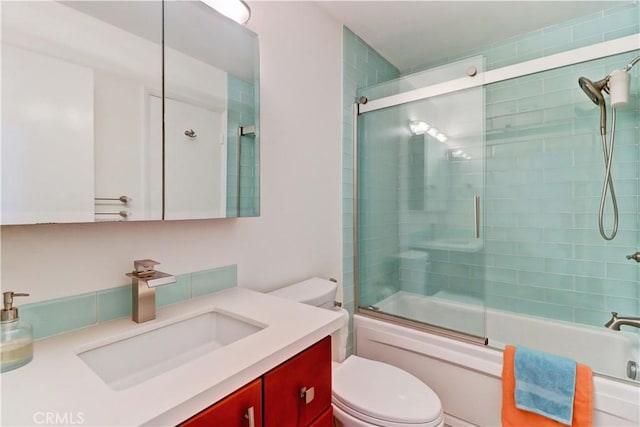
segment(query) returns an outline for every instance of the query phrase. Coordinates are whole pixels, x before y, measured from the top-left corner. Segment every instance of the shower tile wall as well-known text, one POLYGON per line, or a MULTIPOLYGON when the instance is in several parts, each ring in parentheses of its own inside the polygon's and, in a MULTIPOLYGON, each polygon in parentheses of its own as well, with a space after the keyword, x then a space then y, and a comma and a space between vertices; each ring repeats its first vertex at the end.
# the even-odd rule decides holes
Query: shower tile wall
MULTIPOLYGON (((633 70, 632 98, 629 106, 619 111, 613 172, 620 210, 620 230, 615 240, 606 243, 598 234, 597 215, 604 168, 598 126, 599 110, 578 87, 577 78, 582 75, 598 79, 623 66, 640 53, 635 52, 486 86, 486 146, 484 222, 485 303, 491 307, 546 317, 600 326, 609 319, 611 310, 637 317, 640 313, 639 267, 624 257, 640 248, 638 206, 640 161, 638 145, 640 141, 638 87, 638 69, 633 70)), ((637 3, 540 30, 494 45, 483 51, 467 53, 464 57, 479 53, 486 55, 487 68, 491 69, 570 49, 640 32, 640 9, 637 3)), ((476 276, 478 264, 453 251, 435 251, 431 254, 426 293, 432 295, 441 290, 454 291, 450 295, 474 293, 468 285, 476 276)), ((464 180, 468 177, 455 173, 449 180, 464 180)))
MULTIPOLYGON (((624 66, 640 51, 490 85, 486 87, 487 112, 485 213, 486 293, 488 306, 524 313, 600 326, 609 319, 611 311, 637 316, 640 312, 639 268, 624 257, 638 249, 640 231, 638 214, 639 142, 638 120, 640 112, 638 71, 634 69, 631 102, 618 113, 613 174, 620 212, 620 224, 617 237, 608 243, 598 233, 597 216, 605 169, 598 126, 599 110, 578 87, 577 78, 582 75, 598 78, 624 66)), ((611 230, 611 215, 606 215, 604 229, 611 230)))
POLYGON ((442 61, 419 64, 401 71, 402 76, 475 55, 484 55, 486 59, 486 69, 490 70, 572 49, 578 48, 613 39, 639 33, 638 27, 640 20, 640 2, 636 1, 630 4, 613 8, 544 28, 495 43, 489 46, 451 56, 442 61))
MULTIPOLYGON (((354 310, 354 290, 353 221, 353 105, 356 100, 358 88, 390 80, 399 77, 399 71, 355 34, 345 27, 343 31, 343 243, 343 250, 344 274, 343 279, 345 308, 352 314, 354 310)), ((388 176, 391 181, 397 180, 397 175, 393 176, 390 170, 388 176)), ((379 159, 385 158, 381 152, 379 159)), ((389 248, 390 253, 396 250, 389 248)), ((370 262, 376 262, 372 258, 370 262)))
POLYGON ((258 125, 255 121, 260 114, 256 114, 256 109, 259 104, 257 97, 260 92, 255 90, 257 86, 228 74, 227 87, 228 94, 227 133, 227 217, 242 216, 259 216, 259 167, 255 167, 259 163, 256 158, 259 154, 259 136, 246 136, 241 139, 242 149, 240 185, 241 192, 240 211, 238 213, 237 186, 238 175, 237 166, 237 155, 238 151, 236 130, 241 126, 258 125))
MULTIPOLYGON (((445 289, 453 299, 461 293, 475 295, 491 307, 546 317, 600 326, 616 311, 628 315, 640 315, 640 268, 623 257, 640 249, 639 203, 640 153, 638 66, 633 71, 631 104, 619 113, 613 175, 620 207, 620 230, 614 242, 605 242, 598 234, 597 215, 604 169, 598 127, 599 111, 580 90, 576 80, 582 75, 596 79, 624 66, 637 52, 486 86, 486 149, 484 209, 483 215, 485 248, 477 256, 453 251, 430 251, 425 292, 428 296, 445 289), (480 263, 486 280, 484 292, 469 291, 469 282, 478 278, 480 263)), ((480 54, 486 57, 486 69, 493 69, 527 60, 640 32, 640 4, 637 2, 519 36, 476 51, 453 57, 449 61, 480 54)), ((352 265, 351 170, 352 154, 345 150, 345 271, 352 265)), ((345 86, 345 149, 351 144, 351 103, 354 98, 345 86)), ((406 221, 399 229, 399 246, 388 252, 410 250, 406 243, 416 232, 406 221)), ((365 91, 372 98, 398 89, 390 83, 365 91)), ((452 166, 451 185, 478 178, 455 172, 452 166)), ((408 200, 399 192, 400 215, 407 210, 408 200)), ((414 67, 402 75, 434 67, 440 63, 414 67)), ((412 281, 404 291, 422 291, 412 281)), ((423 276, 423 269, 415 266, 408 268, 423 276)), ((403 277, 412 275, 398 272, 397 287, 403 277)), ((367 304, 366 295, 361 288, 361 304, 367 304)), ((403 162, 402 153, 389 154, 403 162)), ((351 281, 353 273, 350 268, 346 274, 351 281)), ((372 294, 380 290, 373 284, 372 294)), ((464 170, 462 162, 454 167, 464 170)))

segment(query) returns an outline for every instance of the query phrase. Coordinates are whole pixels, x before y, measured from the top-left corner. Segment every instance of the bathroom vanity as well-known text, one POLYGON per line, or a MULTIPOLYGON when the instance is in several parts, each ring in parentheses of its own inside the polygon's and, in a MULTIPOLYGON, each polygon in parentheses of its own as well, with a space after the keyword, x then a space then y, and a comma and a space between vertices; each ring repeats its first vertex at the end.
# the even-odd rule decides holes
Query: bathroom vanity
POLYGON ((237 391, 181 424, 180 427, 203 427, 215 425, 222 425, 230 427, 260 427, 294 427, 299 426, 332 427, 331 386, 331 337, 328 336, 237 391), (300 388, 299 384, 307 384, 300 388))
POLYGON ((237 413, 243 426, 252 418, 255 426, 326 426, 331 424, 331 343, 329 335, 340 327, 342 321, 339 313, 302 304, 249 290, 236 288, 159 309, 155 320, 138 325, 127 317, 34 342, 34 360, 24 367, 2 374, 2 417, 0 421, 3 425, 32 425, 46 419, 55 420, 57 424, 110 425, 211 425, 213 419, 222 425, 236 425, 218 417, 237 413), (194 344, 194 338, 206 340, 194 344))

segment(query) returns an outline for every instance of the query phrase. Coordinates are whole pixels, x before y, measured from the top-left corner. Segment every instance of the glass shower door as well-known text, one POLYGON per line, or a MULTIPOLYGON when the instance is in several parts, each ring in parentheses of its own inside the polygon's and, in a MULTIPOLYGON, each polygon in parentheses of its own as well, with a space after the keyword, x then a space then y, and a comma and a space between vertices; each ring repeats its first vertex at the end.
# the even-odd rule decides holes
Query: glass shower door
POLYGON ((480 86, 362 113, 358 117, 357 233, 358 261, 357 271, 359 308, 372 315, 385 315, 479 337, 485 337, 484 268, 485 263, 482 227, 482 208, 484 188, 484 89, 480 86))

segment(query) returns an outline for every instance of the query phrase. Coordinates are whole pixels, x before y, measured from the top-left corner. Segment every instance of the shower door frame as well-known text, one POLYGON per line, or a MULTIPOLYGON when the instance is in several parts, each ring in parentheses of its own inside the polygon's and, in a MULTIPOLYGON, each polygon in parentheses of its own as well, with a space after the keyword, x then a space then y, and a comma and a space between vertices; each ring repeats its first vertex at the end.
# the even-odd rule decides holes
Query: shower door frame
POLYGON ((488 337, 480 337, 429 324, 360 307, 358 249, 358 123, 359 116, 365 113, 392 107, 441 95, 521 77, 528 75, 633 51, 640 50, 640 33, 571 50, 479 73, 472 77, 464 77, 372 100, 365 100, 353 104, 353 136, 352 140, 353 156, 353 252, 354 282, 354 313, 381 320, 478 345, 488 346, 488 337))

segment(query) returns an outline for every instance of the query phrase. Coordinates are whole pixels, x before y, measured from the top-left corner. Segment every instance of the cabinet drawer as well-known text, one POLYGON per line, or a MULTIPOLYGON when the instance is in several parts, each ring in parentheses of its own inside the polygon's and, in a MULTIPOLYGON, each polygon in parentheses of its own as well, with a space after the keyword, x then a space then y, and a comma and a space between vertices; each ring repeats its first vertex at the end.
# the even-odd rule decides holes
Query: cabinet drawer
POLYGON ((308 427, 334 427, 333 418, 333 408, 334 407, 330 406, 308 427))
POLYGON ((262 407, 261 380, 258 379, 238 390, 217 403, 204 410, 181 424, 180 427, 209 427, 213 426, 236 427, 250 427, 248 416, 249 409, 253 407, 254 427, 262 427, 262 407))
POLYGON ((265 427, 298 427, 307 426, 323 412, 330 407, 331 397, 331 337, 329 336, 275 368, 263 377, 264 404, 266 409, 264 420, 265 427))

